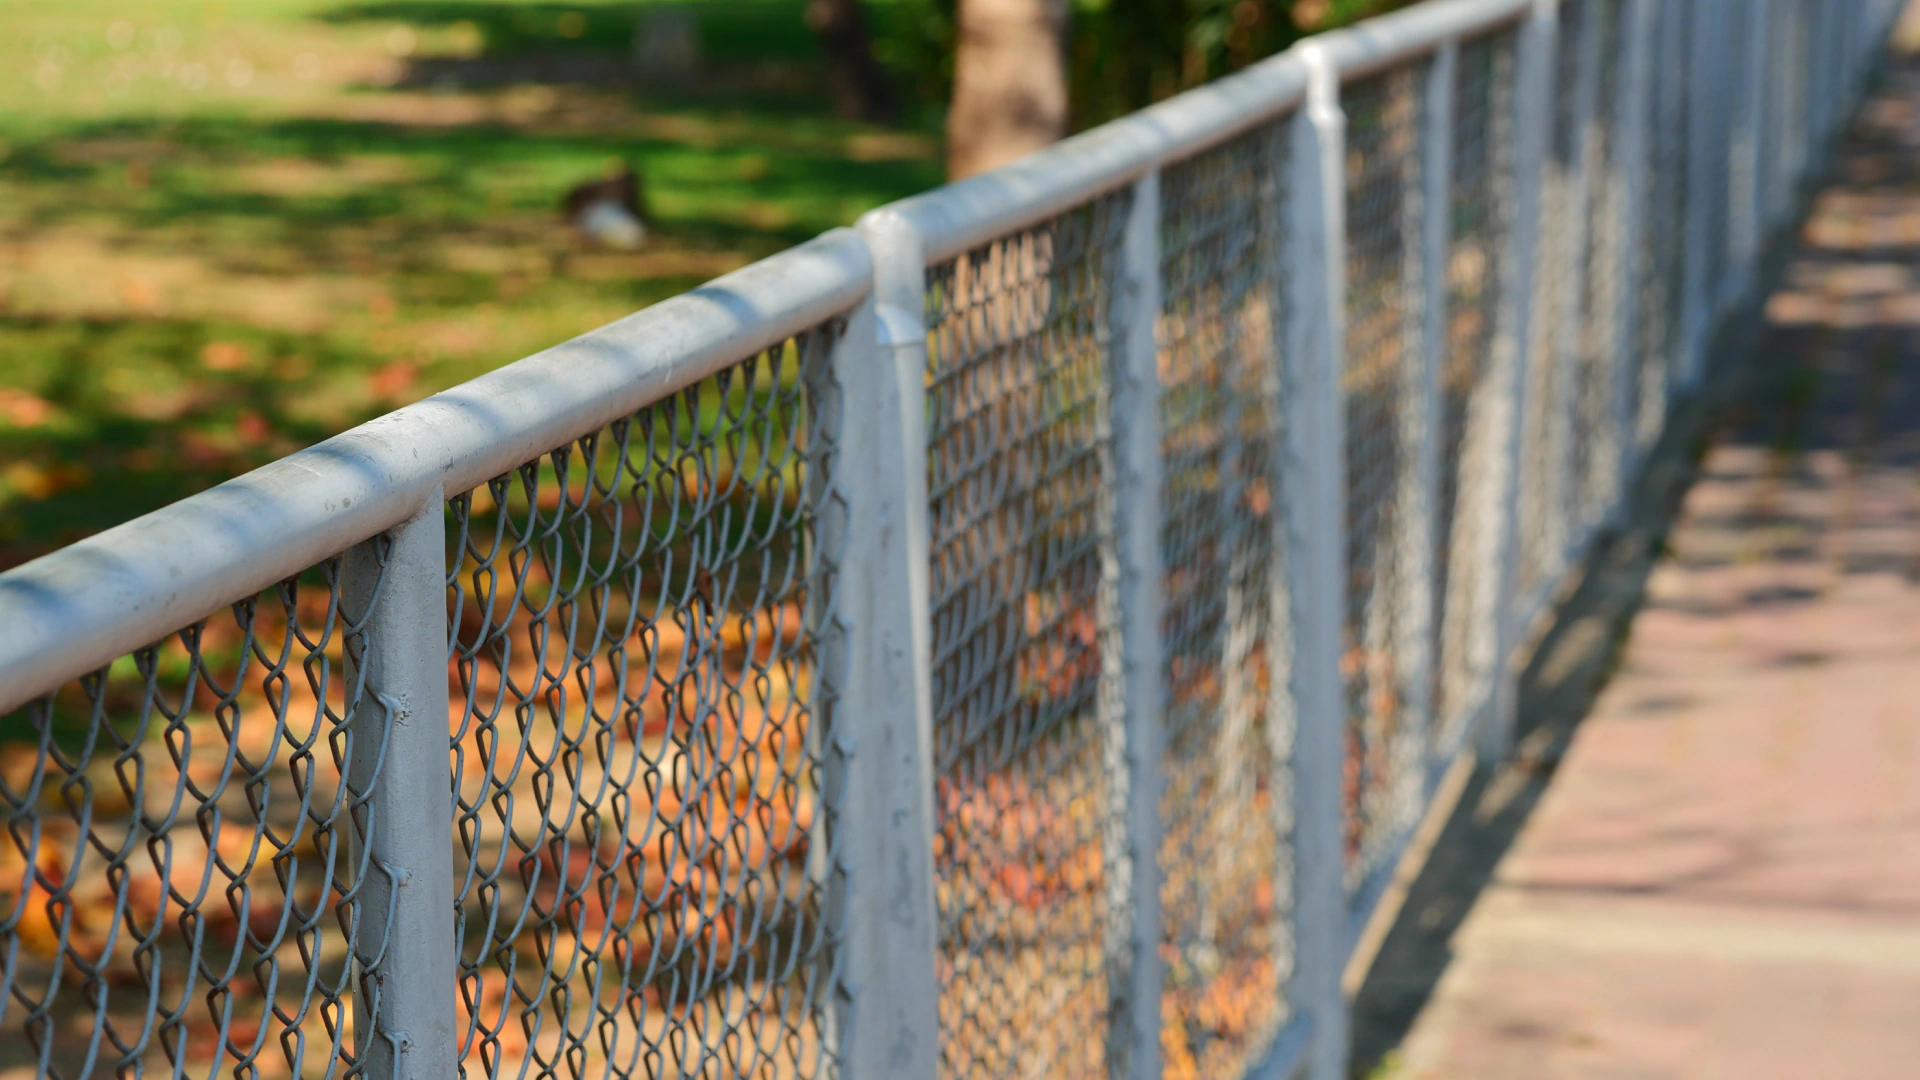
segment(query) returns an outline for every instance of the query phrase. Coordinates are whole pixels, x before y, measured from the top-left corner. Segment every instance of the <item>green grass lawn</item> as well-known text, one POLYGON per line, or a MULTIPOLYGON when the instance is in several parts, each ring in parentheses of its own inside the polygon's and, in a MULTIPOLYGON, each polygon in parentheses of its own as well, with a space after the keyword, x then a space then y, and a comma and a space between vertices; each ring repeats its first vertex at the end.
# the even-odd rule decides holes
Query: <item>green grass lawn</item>
MULTIPOLYGON (((832 119, 820 87, 820 58, 800 0, 703 0, 681 5, 699 24, 704 68, 685 86, 636 83, 626 57, 643 4, 451 0, 162 2, 23 0, 0 11, 0 568, 188 494, 382 412, 594 327, 940 181, 939 141, 930 121, 888 131, 832 119), (598 175, 616 157, 643 171, 655 237, 640 253, 586 251, 561 226, 556 203, 571 184, 598 175)), ((915 19, 914 0, 876 8, 879 23, 915 19)), ((910 46, 888 45, 895 65, 914 63, 910 46)))

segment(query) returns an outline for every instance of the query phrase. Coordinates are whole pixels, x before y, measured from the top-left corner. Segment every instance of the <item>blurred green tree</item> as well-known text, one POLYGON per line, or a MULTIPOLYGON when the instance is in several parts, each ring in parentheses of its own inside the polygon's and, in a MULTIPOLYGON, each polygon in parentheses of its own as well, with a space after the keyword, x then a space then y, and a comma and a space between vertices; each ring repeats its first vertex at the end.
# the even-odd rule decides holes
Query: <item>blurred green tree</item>
POLYGON ((827 61, 828 87, 836 112, 844 117, 882 123, 897 119, 899 104, 891 81, 877 61, 873 41, 859 0, 808 0, 805 12, 806 21, 818 36, 827 61))
POLYGON ((896 50, 920 58, 915 74, 923 89, 948 97, 948 174, 957 178, 1012 159, 1068 132, 1101 123, 1248 65, 1286 48, 1303 36, 1405 5, 1413 0, 932 0, 932 17, 901 25, 927 37, 921 47, 896 50), (924 63, 929 51, 952 57, 947 66, 924 63), (945 85, 926 87, 930 73, 945 85))

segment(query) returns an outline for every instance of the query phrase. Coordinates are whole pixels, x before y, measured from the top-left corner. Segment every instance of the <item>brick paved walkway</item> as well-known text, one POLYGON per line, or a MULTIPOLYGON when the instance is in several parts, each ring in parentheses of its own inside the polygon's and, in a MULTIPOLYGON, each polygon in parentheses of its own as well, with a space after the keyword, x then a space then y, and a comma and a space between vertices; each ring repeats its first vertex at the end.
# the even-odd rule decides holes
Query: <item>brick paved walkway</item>
POLYGON ((1867 109, 1775 297, 1756 362, 1765 374, 1714 440, 1635 616, 1617 670, 1577 729, 1529 815, 1453 933, 1416 1021, 1381 1076, 1454 1080, 1913 1080, 1920 1077, 1920 61, 1904 58, 1867 109))

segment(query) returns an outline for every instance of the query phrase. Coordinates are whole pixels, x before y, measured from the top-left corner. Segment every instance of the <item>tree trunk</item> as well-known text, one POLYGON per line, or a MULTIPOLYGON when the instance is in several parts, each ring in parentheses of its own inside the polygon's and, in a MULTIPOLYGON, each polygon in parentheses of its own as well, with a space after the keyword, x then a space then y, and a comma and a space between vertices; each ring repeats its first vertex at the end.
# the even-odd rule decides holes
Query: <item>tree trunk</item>
POLYGON ((1051 143, 1064 134, 1068 113, 1065 43, 1067 9, 1064 0, 959 0, 953 95, 947 123, 947 157, 949 178, 956 179, 991 169, 1051 143))
POLYGON ((827 62, 827 83, 836 113, 844 117, 875 122, 887 122, 896 118, 897 106, 890 84, 873 57, 870 35, 858 0, 809 0, 806 10, 807 21, 819 36, 827 62))

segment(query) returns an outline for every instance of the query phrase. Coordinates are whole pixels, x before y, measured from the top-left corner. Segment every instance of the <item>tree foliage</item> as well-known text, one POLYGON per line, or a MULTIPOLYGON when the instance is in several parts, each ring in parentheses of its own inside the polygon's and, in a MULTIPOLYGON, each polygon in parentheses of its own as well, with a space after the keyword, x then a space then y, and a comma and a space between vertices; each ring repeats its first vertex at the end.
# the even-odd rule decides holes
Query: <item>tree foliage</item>
POLYGON ((1404 4, 1408 0, 1082 0, 1071 35, 1074 118, 1077 128, 1100 123, 1239 69, 1286 49, 1303 36, 1404 4))

